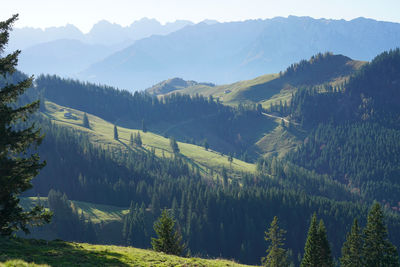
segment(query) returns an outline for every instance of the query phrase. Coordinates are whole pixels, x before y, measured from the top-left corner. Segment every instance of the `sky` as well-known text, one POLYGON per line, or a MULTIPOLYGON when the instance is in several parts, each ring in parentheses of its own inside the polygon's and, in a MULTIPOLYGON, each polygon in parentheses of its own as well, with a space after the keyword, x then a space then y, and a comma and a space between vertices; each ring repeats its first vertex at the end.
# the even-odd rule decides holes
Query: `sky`
POLYGON ((240 21, 250 19, 264 19, 279 16, 286 17, 290 15, 301 16, 309 16, 315 18, 342 19, 350 20, 359 17, 363 17, 386 21, 400 22, 400 0, 111 0, 1 0, 0 19, 2 21, 8 18, 13 14, 19 13, 19 20, 14 26, 18 28, 27 27, 43 28, 73 24, 86 34, 96 22, 104 19, 125 26, 144 17, 156 19, 162 23, 171 22, 182 19, 192 21, 196 23, 206 19, 217 20, 221 22, 234 21, 240 21))

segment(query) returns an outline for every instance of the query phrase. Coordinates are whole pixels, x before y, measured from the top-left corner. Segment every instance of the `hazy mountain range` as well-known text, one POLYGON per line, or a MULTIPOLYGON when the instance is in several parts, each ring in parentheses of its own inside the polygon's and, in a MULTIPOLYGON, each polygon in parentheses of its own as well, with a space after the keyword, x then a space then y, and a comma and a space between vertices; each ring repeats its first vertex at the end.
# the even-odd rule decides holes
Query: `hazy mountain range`
POLYGON ((88 34, 84 34, 72 25, 60 28, 51 28, 46 30, 22 29, 14 31, 10 47, 17 47, 24 38, 30 39, 30 48, 27 43, 18 47, 26 50, 21 54, 20 69, 28 73, 56 73, 94 82, 107 84, 134 91, 147 88, 160 81, 173 77, 181 77, 188 80, 206 81, 219 84, 252 78, 262 74, 278 72, 294 62, 321 52, 330 51, 336 54, 343 54, 358 60, 371 60, 375 54, 400 46, 400 24, 360 18, 349 21, 290 16, 286 18, 278 17, 272 19, 222 23, 211 21, 195 24, 187 21, 183 21, 162 25, 154 20, 144 19, 134 23, 128 27, 123 27, 103 21, 96 24, 88 34))
POLYGON ((66 26, 54 27, 43 29, 27 27, 13 29, 10 35, 9 49, 13 50, 18 49, 24 49, 42 43, 49 42, 61 39, 71 39, 78 40, 87 44, 114 45, 130 41, 134 41, 148 37, 154 34, 163 35, 173 32, 193 23, 189 21, 179 20, 174 22, 170 22, 163 25, 155 19, 142 18, 141 20, 135 21, 130 25, 125 27, 120 25, 103 20, 96 23, 88 33, 83 33, 75 26, 71 24, 67 24, 66 26))
POLYGON ((180 29, 193 23, 189 21, 180 20, 163 25, 155 19, 151 19, 143 18, 126 27, 103 20, 94 25, 88 33, 82 33, 78 28, 71 24, 61 27, 53 27, 44 29, 30 28, 16 28, 11 33, 10 41, 7 51, 22 50, 19 62, 19 68, 25 72, 35 74, 48 73, 66 76, 70 76, 79 72, 87 68, 92 64, 132 44, 137 40, 145 38, 155 34, 160 35, 165 35, 180 29))

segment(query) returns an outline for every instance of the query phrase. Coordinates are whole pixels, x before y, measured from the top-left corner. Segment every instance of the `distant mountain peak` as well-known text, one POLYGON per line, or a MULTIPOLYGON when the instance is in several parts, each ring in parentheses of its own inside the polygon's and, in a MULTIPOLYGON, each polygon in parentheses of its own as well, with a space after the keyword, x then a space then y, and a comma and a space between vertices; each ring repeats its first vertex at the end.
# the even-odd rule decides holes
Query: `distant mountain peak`
POLYGON ((221 23, 219 21, 215 20, 206 19, 202 21, 199 23, 204 23, 208 25, 211 25, 221 23))
POLYGON ((109 30, 113 28, 122 28, 122 26, 118 24, 109 22, 110 21, 105 20, 101 20, 94 24, 92 28, 89 32, 89 34, 98 31, 102 31, 109 30))
POLYGON ((146 25, 152 25, 159 26, 162 24, 159 21, 153 18, 150 18, 144 17, 140 19, 132 22, 129 27, 136 27, 140 25, 141 26, 146 25))

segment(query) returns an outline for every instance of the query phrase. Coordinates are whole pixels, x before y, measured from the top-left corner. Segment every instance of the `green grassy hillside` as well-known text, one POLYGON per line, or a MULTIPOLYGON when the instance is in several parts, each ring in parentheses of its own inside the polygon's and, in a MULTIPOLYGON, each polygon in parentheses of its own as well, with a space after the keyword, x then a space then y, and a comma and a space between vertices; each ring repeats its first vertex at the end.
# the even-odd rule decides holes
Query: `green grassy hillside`
POLYGON ((274 130, 270 132, 265 134, 264 137, 259 140, 255 145, 259 150, 261 154, 268 155, 272 155, 280 157, 284 156, 287 153, 295 148, 302 143, 301 140, 303 140, 305 136, 305 132, 295 128, 289 129, 283 127, 279 125, 274 130))
MULTIPOLYGON (((216 86, 210 86, 202 84, 187 85, 186 87, 175 87, 174 91, 170 85, 169 90, 164 94, 178 92, 193 95, 198 94, 215 97, 225 104, 230 105, 261 103, 265 108, 269 107, 271 103, 277 103, 280 101, 290 101, 292 93, 302 86, 316 85, 325 84, 338 85, 347 80, 350 75, 363 66, 367 62, 353 60, 347 57, 340 55, 324 54, 326 55, 317 55, 313 57, 308 61, 303 60, 299 63, 294 64, 287 69, 294 67, 293 75, 286 75, 288 71, 280 74, 268 74, 260 76, 250 80, 241 81, 231 84, 216 86)), ((168 84, 169 80, 159 84, 168 84)))
POLYGON ((235 104, 235 100, 237 95, 242 91, 257 85, 266 83, 275 79, 280 76, 277 74, 267 74, 258 77, 254 79, 241 81, 231 84, 222 85, 216 86, 211 86, 204 84, 198 84, 186 87, 181 89, 177 87, 175 91, 170 91, 167 93, 173 93, 177 92, 192 95, 199 94, 203 95, 208 96, 212 95, 213 97, 217 98, 222 102, 226 104, 235 104))
MULTIPOLYGON (((84 128, 82 120, 83 116, 83 112, 73 109, 63 107, 51 102, 47 101, 45 115, 57 124, 76 129, 76 130, 86 132, 89 136, 91 142, 113 149, 117 149, 150 150, 154 149, 157 156, 171 157, 173 154, 169 144, 169 139, 150 132, 144 132, 140 130, 118 127, 119 140, 114 140, 113 135, 113 129, 114 125, 96 116, 88 114, 90 125, 90 129, 84 128), (129 145, 130 135, 139 132, 141 136, 143 144, 142 148, 129 145), (72 114, 70 118, 65 118, 64 114, 68 112, 72 114)), ((190 162, 200 167, 201 171, 206 171, 210 168, 218 170, 223 167, 234 172, 243 171, 252 173, 255 169, 255 165, 236 159, 235 158, 231 164, 228 160, 228 156, 219 153, 211 150, 205 150, 205 148, 191 144, 178 142, 180 154, 190 162)))
POLYGON ((296 91, 299 87, 306 86, 312 86, 325 84, 329 84, 333 86, 339 85, 348 79, 348 77, 361 67, 366 62, 351 60, 350 58, 340 55, 324 54, 326 55, 317 55, 306 61, 304 60, 291 66, 284 72, 272 79, 265 81, 255 82, 238 90, 232 97, 227 99, 227 102, 233 104, 244 103, 260 103, 264 108, 268 108, 272 104, 286 101, 290 101, 292 93, 296 91), (294 65, 295 71, 287 73, 294 65))
POLYGON ((0 239, 0 266, 222 266, 244 266, 231 261, 218 259, 213 260, 196 258, 186 258, 158 253, 150 250, 146 250, 129 247, 110 246, 102 245, 92 245, 83 243, 79 243, 59 241, 49 241, 29 239, 17 239, 8 240, 4 239, 0 239))

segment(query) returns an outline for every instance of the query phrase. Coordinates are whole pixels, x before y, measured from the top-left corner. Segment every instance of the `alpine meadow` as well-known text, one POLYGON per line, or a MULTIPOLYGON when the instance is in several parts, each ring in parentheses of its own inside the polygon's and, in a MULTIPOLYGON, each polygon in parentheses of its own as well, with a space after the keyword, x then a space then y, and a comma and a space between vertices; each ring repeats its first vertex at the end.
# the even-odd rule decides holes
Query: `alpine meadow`
POLYGON ((361 9, 348 14, 377 14, 372 18, 338 16, 337 4, 314 1, 320 15, 305 2, 313 17, 330 16, 334 18, 299 17, 302 9, 292 0, 283 1, 296 7, 289 12, 284 4, 270 3, 271 18, 259 18, 255 9, 266 9, 265 3, 257 0, 245 13, 246 2, 230 3, 225 0, 218 4, 153 0, 148 3, 120 0, 82 3, 58 1, 59 7, 41 0, 36 7, 24 0, 26 6, 8 3, 0 14, 0 266, 246 266, 293 267, 400 267, 400 19, 379 19, 400 5, 384 0, 379 4, 366 0, 361 9), (175 23, 144 18, 124 27, 115 22, 138 17, 139 11, 151 17, 164 18, 160 13, 175 18, 175 23), (103 19, 86 32, 68 22, 67 26, 55 26, 67 16, 78 24, 98 18, 103 19), (98 9, 86 10, 89 3, 98 4, 98 9), (133 10, 129 18, 123 9, 133 10), (82 17, 84 10, 92 15, 82 17), (66 13, 59 13, 62 5, 66 13))

